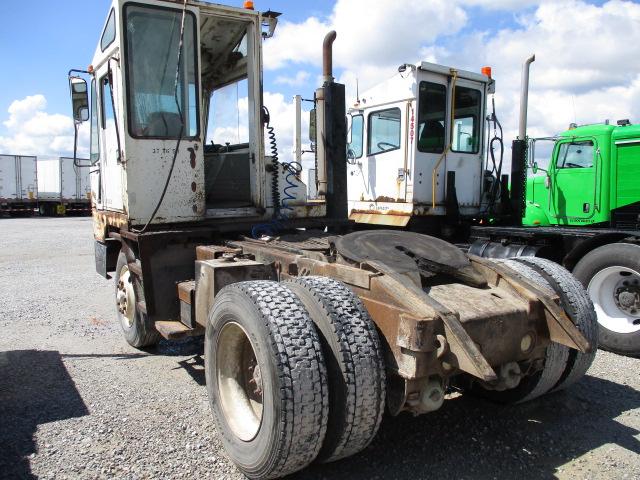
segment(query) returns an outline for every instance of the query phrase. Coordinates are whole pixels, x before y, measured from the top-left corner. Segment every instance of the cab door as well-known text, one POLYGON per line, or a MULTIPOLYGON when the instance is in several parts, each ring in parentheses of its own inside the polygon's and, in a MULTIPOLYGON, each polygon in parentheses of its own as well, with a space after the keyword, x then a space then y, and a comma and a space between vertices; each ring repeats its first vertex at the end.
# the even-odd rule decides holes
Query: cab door
POLYGON ((405 114, 406 102, 399 102, 368 111, 366 119, 366 129, 365 156, 362 167, 364 185, 366 186, 364 200, 378 202, 406 202, 406 184, 407 180, 406 163, 407 146, 403 140, 406 135, 406 124, 403 120, 405 114))
POLYGON ((591 138, 588 139, 570 139, 557 143, 554 153, 554 162, 550 176, 550 197, 549 208, 550 218, 555 218, 558 224, 570 225, 587 223, 599 208, 596 195, 597 191, 598 152, 596 140, 591 138))
POLYGON ((100 131, 102 148, 100 153, 101 163, 102 202, 105 208, 111 210, 123 211, 123 196, 122 185, 123 169, 120 157, 119 145, 124 139, 118 139, 118 134, 114 112, 115 99, 113 97, 110 76, 106 74, 99 79, 101 107, 100 131))

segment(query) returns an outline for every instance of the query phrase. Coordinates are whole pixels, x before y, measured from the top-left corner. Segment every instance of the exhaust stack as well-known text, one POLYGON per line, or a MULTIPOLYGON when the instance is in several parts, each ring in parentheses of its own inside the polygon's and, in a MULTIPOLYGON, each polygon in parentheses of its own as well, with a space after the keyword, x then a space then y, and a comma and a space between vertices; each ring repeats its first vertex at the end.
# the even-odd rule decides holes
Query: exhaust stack
POLYGON ((533 55, 524 62, 522 69, 522 74, 520 107, 519 130, 518 136, 512 143, 511 181, 510 204, 513 223, 517 226, 522 226, 522 219, 525 215, 526 203, 525 197, 526 193, 526 179, 527 167, 526 163, 527 153, 527 115, 530 65, 535 61, 535 55, 533 55))
POLYGON ((335 31, 331 31, 324 37, 323 48, 323 86, 317 90, 315 95, 316 111, 316 140, 317 178, 318 196, 326 200, 326 214, 329 218, 346 220, 348 216, 346 140, 347 132, 346 119, 345 86, 334 81, 333 74, 332 47, 337 35, 335 31))
POLYGON ((316 125, 317 147, 317 193, 323 199, 327 193, 327 184, 328 180, 327 165, 325 111, 326 107, 325 100, 325 89, 328 85, 333 84, 332 57, 332 47, 337 35, 336 31, 331 31, 326 34, 323 43, 323 87, 317 89, 315 98, 316 102, 316 125))
POLYGON ((526 60, 522 67, 521 88, 520 104, 519 127, 519 133, 518 138, 522 140, 526 140, 527 121, 528 99, 530 66, 535 60, 535 54, 526 60))
POLYGON ((326 83, 330 83, 334 80, 333 76, 332 67, 333 63, 332 52, 332 46, 337 36, 336 31, 330 31, 325 37, 323 43, 323 81, 326 83))

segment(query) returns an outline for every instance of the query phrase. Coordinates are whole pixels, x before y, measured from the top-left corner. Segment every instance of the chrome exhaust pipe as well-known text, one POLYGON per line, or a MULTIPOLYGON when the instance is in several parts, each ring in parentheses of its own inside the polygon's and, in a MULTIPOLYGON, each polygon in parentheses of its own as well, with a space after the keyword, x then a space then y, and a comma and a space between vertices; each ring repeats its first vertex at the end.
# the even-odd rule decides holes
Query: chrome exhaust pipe
POLYGON ((527 126, 528 95, 529 91, 529 80, 530 66, 535 60, 535 53, 525 61, 522 68, 521 89, 520 104, 519 127, 518 139, 522 140, 526 140, 527 126))

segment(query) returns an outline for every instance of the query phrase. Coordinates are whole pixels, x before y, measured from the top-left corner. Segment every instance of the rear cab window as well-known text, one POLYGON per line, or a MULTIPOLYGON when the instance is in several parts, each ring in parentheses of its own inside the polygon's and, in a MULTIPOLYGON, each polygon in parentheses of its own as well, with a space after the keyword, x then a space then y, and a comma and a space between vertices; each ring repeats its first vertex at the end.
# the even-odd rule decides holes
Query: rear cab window
POLYGON ((368 119, 368 155, 374 155, 389 152, 400 148, 401 136, 401 109, 396 107, 370 113, 368 119))

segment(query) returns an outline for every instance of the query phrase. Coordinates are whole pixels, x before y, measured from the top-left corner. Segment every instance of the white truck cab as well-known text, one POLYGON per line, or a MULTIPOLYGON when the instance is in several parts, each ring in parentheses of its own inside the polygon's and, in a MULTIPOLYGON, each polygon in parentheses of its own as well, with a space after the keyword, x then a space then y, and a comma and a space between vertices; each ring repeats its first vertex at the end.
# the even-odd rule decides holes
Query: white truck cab
POLYGON ((494 92, 495 84, 489 75, 454 69, 426 62, 417 65, 403 64, 396 75, 364 93, 348 111, 349 128, 348 163, 348 193, 350 218, 356 222, 405 227, 411 218, 441 216, 447 215, 447 197, 455 194, 460 214, 472 215, 478 213, 481 203, 484 155, 484 121, 487 94, 494 92))
MULTIPOLYGON (((306 206, 306 185, 282 165, 271 168, 273 163, 265 154, 264 127, 269 121, 262 102, 262 40, 273 35, 279 14, 273 11, 261 13, 250 8, 236 8, 189 0, 185 2, 150 0, 142 2, 114 0, 105 24, 89 72, 91 76, 91 127, 92 195, 97 239, 104 240, 110 228, 139 228, 143 226, 243 218, 253 223, 274 218, 273 190, 288 198, 287 215, 291 217, 324 216, 323 202, 315 202, 312 208, 306 206), (212 142, 212 131, 218 118, 231 115, 219 109, 214 99, 216 92, 231 87, 238 92, 237 104, 247 105, 247 115, 238 115, 238 130, 249 132, 240 139, 236 134, 216 135, 217 145, 212 142)), ((82 89, 81 79, 72 78, 72 86, 82 89)), ((76 121, 83 121, 88 109, 76 115, 76 121)))

